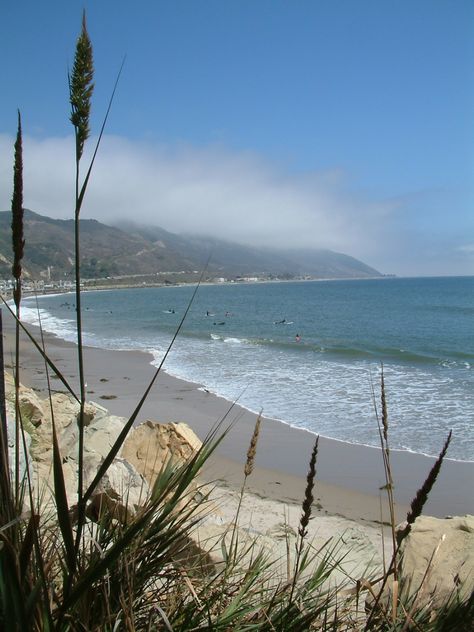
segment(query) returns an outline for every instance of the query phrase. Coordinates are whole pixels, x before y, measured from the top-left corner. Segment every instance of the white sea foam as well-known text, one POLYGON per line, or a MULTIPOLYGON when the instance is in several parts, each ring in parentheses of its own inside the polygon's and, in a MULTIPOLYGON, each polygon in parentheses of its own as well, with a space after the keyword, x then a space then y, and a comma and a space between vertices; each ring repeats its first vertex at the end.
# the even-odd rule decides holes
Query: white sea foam
MULTIPOLYGON (((178 353, 175 362, 171 361, 168 369, 176 376, 203 384, 206 389, 231 401, 238 400, 241 405, 254 412, 263 409, 265 415, 288 423, 295 427, 334 438, 370 445, 376 445, 376 423, 372 400, 372 381, 377 392, 379 365, 366 361, 349 364, 322 361, 297 368, 283 352, 277 362, 275 357, 265 349, 258 349, 258 356, 248 352, 249 347, 236 346, 244 352, 239 357, 224 355, 220 353, 206 354, 206 362, 199 362, 202 352, 194 348, 192 354, 197 360, 194 365, 180 363, 178 353), (271 371, 265 371, 265 365, 271 366, 271 371)), ((449 406, 449 414, 456 418, 462 417, 464 401, 461 387, 458 394, 449 391, 450 404, 444 398, 442 393, 448 393, 444 375, 433 381, 433 375, 424 375, 422 369, 407 371, 407 367, 385 366, 385 376, 389 401, 391 446, 415 451, 422 442, 426 447, 426 428, 430 426, 430 454, 436 454, 445 437, 445 430, 441 422, 438 428, 434 419, 445 417, 449 406), (417 435, 416 428, 420 428, 422 438, 417 435), (407 440, 407 432, 411 437, 411 441, 407 440)), ((463 450, 463 445, 459 444, 456 449, 459 456, 469 457, 463 450)))
POLYGON ((44 309, 39 309, 23 305, 21 311, 21 317, 23 322, 30 325, 39 326, 41 322, 43 330, 65 340, 71 341, 75 341, 77 336, 75 332, 75 323, 73 320, 57 318, 44 309))

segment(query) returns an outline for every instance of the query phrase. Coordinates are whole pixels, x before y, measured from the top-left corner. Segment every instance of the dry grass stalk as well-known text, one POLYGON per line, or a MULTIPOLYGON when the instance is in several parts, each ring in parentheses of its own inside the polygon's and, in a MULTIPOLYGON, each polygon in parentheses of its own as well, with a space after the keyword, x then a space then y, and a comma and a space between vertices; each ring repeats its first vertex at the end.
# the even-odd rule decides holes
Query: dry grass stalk
POLYGON ((262 412, 260 412, 257 418, 247 454, 246 461, 244 468, 244 478, 240 492, 238 504, 232 530, 231 540, 229 550, 230 555, 236 560, 238 549, 238 533, 237 531, 239 518, 247 479, 253 471, 258 441, 260 432, 261 418, 262 412))
POLYGON ((438 457, 421 488, 417 492, 415 497, 411 504, 410 510, 406 517, 407 524, 405 528, 397 533, 398 546, 409 533, 411 529, 411 525, 415 522, 416 518, 421 515, 423 507, 427 500, 430 492, 439 474, 441 467, 443 461, 450 443, 452 435, 452 431, 450 431, 443 447, 438 457))
POLYGON ((76 548, 78 552, 82 528, 85 516, 85 505, 83 501, 83 463, 84 441, 84 409, 86 397, 85 374, 83 355, 81 299, 80 283, 81 279, 80 268, 80 230, 79 219, 82 203, 87 187, 87 183, 91 168, 79 193, 79 179, 80 163, 85 143, 90 133, 90 117, 91 101, 94 85, 92 81, 94 72, 92 46, 86 27, 85 11, 83 12, 81 32, 77 40, 72 74, 69 79, 71 114, 70 119, 74 127, 76 146, 75 201, 75 223, 74 227, 76 318, 77 330, 78 364, 80 392, 80 410, 78 418, 78 427, 79 431, 78 442, 78 524, 76 540, 76 548))
POLYGON ((260 431, 261 419, 261 412, 257 418, 250 444, 247 452, 247 456, 245 465, 244 470, 245 478, 251 475, 252 471, 253 471, 257 445, 260 431))
MULTIPOLYGON (((382 415, 381 424, 381 429, 379 424, 379 431, 382 451, 386 484, 383 489, 386 489, 389 507, 392 544, 393 550, 396 550, 396 531, 395 512, 394 489, 393 479, 390 460, 390 451, 388 437, 388 409, 387 405, 385 385, 383 363, 381 369, 381 411, 382 415)), ((398 575, 396 567, 394 569, 394 580, 397 581, 398 575)))
POLYGON ((14 147, 14 168, 13 191, 11 208, 12 210, 12 242, 14 258, 12 268, 12 272, 15 282, 13 294, 15 304, 18 309, 21 298, 21 279, 22 267, 21 263, 24 253, 25 239, 24 241, 23 208, 23 168, 22 145, 22 138, 21 115, 18 111, 18 127, 16 141, 14 147))
POLYGON ((314 498, 313 495, 314 482, 316 473, 316 464, 319 440, 319 435, 318 435, 315 442, 311 456, 307 478, 307 482, 305 490, 305 497, 302 506, 302 514, 298 531, 301 538, 305 537, 307 533, 307 528, 311 515, 311 509, 314 498))
POLYGON ((382 364, 381 377, 381 397, 382 419, 382 424, 384 441, 386 442, 387 446, 388 451, 388 415, 386 399, 385 390, 385 383, 384 378, 383 365, 382 364))
POLYGON ((20 330, 19 326, 21 295, 22 291, 21 284, 22 267, 21 263, 24 253, 25 242, 24 238, 23 203, 23 169, 22 136, 21 116, 18 110, 18 125, 16 141, 14 147, 14 170, 12 204, 12 221, 11 225, 12 231, 13 260, 12 273, 14 280, 13 296, 16 309, 15 363, 15 386, 16 414, 15 437, 15 496, 17 503, 19 499, 20 473, 19 461, 20 457, 20 427, 19 392, 20 383, 19 362, 20 330))

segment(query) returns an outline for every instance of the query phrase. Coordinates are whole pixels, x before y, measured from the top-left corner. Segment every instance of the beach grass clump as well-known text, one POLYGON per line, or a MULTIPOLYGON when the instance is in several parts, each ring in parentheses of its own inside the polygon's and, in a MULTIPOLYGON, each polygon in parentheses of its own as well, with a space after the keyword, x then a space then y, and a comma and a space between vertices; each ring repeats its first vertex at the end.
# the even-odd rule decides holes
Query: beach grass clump
MULTIPOLYGON (((0 437, 0 629, 7 632, 144 631, 189 632, 206 631, 257 631, 280 632, 374 630, 440 632, 444 630, 467 630, 466 622, 472 622, 473 599, 461 603, 456 594, 438 610, 419 603, 406 584, 396 576, 398 548, 409 531, 403 532, 394 550, 393 561, 380 578, 346 576, 342 583, 332 579, 341 569, 341 557, 337 540, 316 548, 308 535, 313 506, 319 436, 312 448, 294 550, 288 544, 286 560, 276 559, 256 536, 239 537, 239 512, 247 480, 254 470, 257 446, 261 431, 261 414, 257 419, 244 466, 244 479, 228 548, 226 531, 211 548, 195 534, 210 509, 209 491, 199 483, 199 473, 226 434, 218 425, 184 464, 166 460, 151 488, 133 512, 98 490, 99 484, 118 455, 177 337, 197 288, 161 362, 133 412, 88 483, 84 485, 84 456, 85 369, 82 358, 79 216, 107 115, 83 182, 79 182, 79 167, 90 131, 90 111, 93 88, 93 57, 84 15, 70 82, 71 122, 76 134, 76 184, 74 213, 76 222, 76 300, 80 394, 76 393, 48 355, 43 340, 37 342, 21 322, 21 262, 23 253, 21 120, 19 116, 15 156, 12 230, 14 257, 13 275, 19 289, 15 295, 17 336, 16 393, 19 387, 19 332, 21 328, 44 359, 48 384, 51 371, 58 377, 81 408, 78 415, 77 502, 70 503, 66 492, 65 461, 61 452, 51 389, 48 385, 52 425, 54 507, 44 506, 41 489, 34 489, 24 435, 16 437, 17 455, 22 448, 27 466, 23 476, 10 481, 6 425, 3 419, 0 437), (399 583, 395 599, 384 600, 384 588, 392 580, 399 583), (364 610, 359 599, 369 593, 375 598, 364 610), (218 560, 215 554, 216 546, 222 553, 218 560)), ((382 373, 382 420, 379 427, 393 531, 393 480, 390 462, 388 412, 382 373)), ((450 440, 449 436, 437 461, 416 496, 407 518, 407 530, 420 514, 441 467, 450 440)), ((20 406, 15 406, 16 427, 22 429, 20 406)))

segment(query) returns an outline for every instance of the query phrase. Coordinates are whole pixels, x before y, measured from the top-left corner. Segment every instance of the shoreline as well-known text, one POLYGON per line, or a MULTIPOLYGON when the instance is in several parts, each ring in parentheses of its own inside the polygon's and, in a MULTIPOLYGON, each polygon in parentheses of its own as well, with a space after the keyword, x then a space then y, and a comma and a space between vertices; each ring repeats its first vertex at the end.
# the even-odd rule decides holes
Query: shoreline
MULTIPOLYGON (((184 381, 162 370, 137 419, 137 423, 150 419, 161 422, 180 421, 187 423, 202 440, 220 420, 233 426, 204 470, 206 479, 225 481, 236 489, 241 485, 246 454, 257 416, 252 412, 207 391, 204 385, 184 381)), ((388 511, 383 497, 384 512, 380 515, 379 488, 385 485, 381 449, 320 437, 315 495, 320 514, 339 515, 362 522, 387 521, 388 511)), ((254 472, 248 481, 248 490, 260 496, 299 503, 303 496, 309 459, 316 435, 309 431, 296 428, 278 420, 263 417, 254 472)), ((142 351, 121 351, 86 347, 84 352, 88 398, 106 407, 113 414, 129 418, 156 369, 151 365, 152 355, 142 351)), ((471 489, 474 472, 474 462, 445 460, 424 512, 439 517, 474 513, 474 493, 471 489)), ((394 450, 391 454, 392 471, 395 481, 396 521, 402 521, 417 490, 423 483, 435 459, 424 455, 394 450)), ((76 346, 51 334, 45 334, 45 343, 49 355, 73 386, 77 387, 77 357, 76 346)), ((21 351, 22 381, 26 386, 45 391, 44 360, 22 333, 21 351)), ((3 315, 5 365, 9 364, 14 339, 12 318, 4 308, 3 315)), ((64 387, 58 380, 52 379, 52 389, 61 391, 64 387)), ((29 332, 37 331, 36 327, 28 326, 29 332)))
MULTIPOLYGON (((227 402, 230 406, 233 402, 229 397, 220 394, 202 383, 191 378, 180 376, 163 367, 162 371, 174 379, 190 384, 195 384, 197 388, 227 402)), ((352 440, 319 434, 321 440, 339 443, 343 445, 358 446, 363 448, 380 450, 379 446, 369 443, 363 443, 352 440)), ((91 346, 84 343, 84 346, 103 351, 119 351, 123 353, 139 353, 151 357, 150 363, 155 369, 158 361, 147 349, 118 349, 96 346, 91 346)), ((263 415, 267 422, 282 424, 298 432, 305 432, 314 437, 318 434, 314 431, 297 425, 289 421, 268 415, 263 415)), ((391 453, 412 454, 416 457, 425 457, 429 459, 436 459, 443 443, 440 443, 438 452, 420 452, 407 448, 391 448, 391 453)), ((44 334, 57 342, 71 345, 75 348, 75 342, 63 338, 50 331, 44 334)), ((121 289, 141 289, 139 285, 121 288, 111 287, 84 290, 84 293, 100 291, 106 292, 121 289)), ((468 459, 445 457, 445 462, 450 461, 474 466, 474 459, 468 459)), ((238 402, 234 402, 240 408, 257 418, 259 411, 238 402)), ((34 330, 39 330, 37 326, 27 322, 26 326, 34 330)), ((49 295, 45 294, 41 296, 61 296, 64 292, 60 292, 49 295)), ((272 282, 285 283, 290 281, 270 281, 272 282)), ((217 284, 203 283, 200 285, 215 285, 217 284)), ((315 281, 326 281, 327 279, 318 279, 315 281)), ((374 428, 374 437, 377 433, 376 427, 374 428)), ((69 290, 66 294, 75 295, 69 290)), ((332 281, 338 281, 341 279, 328 279, 332 281)), ((26 299, 32 299, 32 296, 27 296, 26 299)))
MULTIPOLYGON (((381 274, 377 276, 347 277, 331 277, 327 278, 321 277, 283 279, 279 278, 263 278, 255 281, 238 279, 234 279, 222 281, 209 280, 200 282, 199 286, 243 285, 247 285, 279 283, 320 282, 378 280, 386 278, 404 278, 393 275, 387 275, 381 274)), ((81 286, 81 292, 112 291, 127 289, 141 289, 167 287, 196 286, 196 280, 189 281, 177 281, 169 283, 159 281, 153 282, 147 282, 107 284, 93 284, 81 286)), ((51 296, 67 294, 75 294, 75 289, 70 287, 66 288, 58 286, 53 288, 34 290, 24 287, 22 291, 22 300, 30 299, 40 296, 51 296)), ((3 295, 6 301, 13 301, 11 290, 7 290, 3 295)), ((408 278, 417 278, 415 277, 405 277, 408 278)))

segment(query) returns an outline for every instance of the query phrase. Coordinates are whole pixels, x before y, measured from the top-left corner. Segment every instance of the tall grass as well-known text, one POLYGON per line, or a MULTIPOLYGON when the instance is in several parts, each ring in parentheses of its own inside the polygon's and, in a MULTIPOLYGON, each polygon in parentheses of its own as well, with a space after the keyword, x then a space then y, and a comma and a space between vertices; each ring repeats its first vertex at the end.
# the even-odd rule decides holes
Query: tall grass
MULTIPOLYGON (((75 281, 78 361, 80 397, 80 410, 78 418, 79 455, 78 462, 78 511, 82 514, 84 508, 82 500, 83 492, 83 463, 84 441, 84 411, 86 396, 82 336, 81 282, 80 265, 80 213, 87 185, 88 178, 80 188, 80 167, 85 143, 90 134, 90 127, 89 123, 92 95, 94 86, 93 81, 93 58, 92 47, 86 26, 85 11, 83 16, 81 33, 77 41, 73 70, 69 81, 71 112, 71 121, 74 127, 75 135, 75 208, 74 212, 75 258, 75 281)), ((82 529, 78 528, 76 547, 80 539, 82 529)), ((83 523, 80 515, 79 524, 83 523)))
MULTIPOLYGON (((97 486, 119 452, 161 370, 188 313, 193 298, 185 311, 159 367, 89 485, 84 490, 84 419, 86 373, 83 358, 80 259, 80 213, 117 84, 117 80, 90 162, 81 180, 81 167, 85 146, 90 133, 90 111, 94 76, 92 50, 84 15, 69 83, 71 119, 75 132, 75 261, 79 395, 47 354, 43 341, 37 341, 21 322, 21 263, 23 252, 21 121, 19 117, 14 163, 13 228, 15 294, 15 312, 7 306, 16 323, 15 404, 17 430, 14 481, 10 480, 5 417, 2 413, 0 440, 0 629, 7 631, 113 631, 117 630, 216 631, 241 630, 299 632, 306 630, 460 630, 472 612, 473 602, 459 603, 454 600, 435 613, 419 607, 402 584, 397 599, 388 606, 382 594, 390 576, 397 578, 397 558, 405 532, 394 545, 394 558, 382 578, 349 577, 345 586, 333 587, 330 579, 341 563, 337 541, 317 549, 308 538, 308 526, 311 519, 318 449, 318 439, 312 451, 297 530, 292 568, 288 543, 287 574, 280 575, 277 560, 254 539, 239 540, 239 513, 248 478, 253 472, 261 419, 257 419, 244 468, 244 478, 232 533, 230 553, 224 555, 224 566, 217 564, 207 550, 192 542, 194 531, 210 509, 208 488, 200 486, 198 474, 226 433, 218 425, 188 461, 178 465, 168 461, 162 467, 147 497, 135 513, 120 512, 96 493, 97 486), (66 493, 62 458, 50 388, 53 451, 54 509, 50 514, 33 495, 28 465, 22 481, 18 470, 21 442, 19 330, 26 333, 32 345, 44 357, 47 377, 52 370, 79 403, 78 430, 78 482, 76 507, 70 507, 66 493), (354 603, 364 590, 376 597, 367 617, 362 618, 354 603)), ((395 534, 393 485, 388 439, 389 429, 383 374, 381 390, 382 421, 379 427, 392 529, 395 534)), ((408 528, 416 520, 436 478, 449 445, 450 436, 415 500, 407 519, 408 528)), ((225 533, 219 543, 225 549, 225 533)))
POLYGON ((15 501, 19 503, 20 477, 20 430, 19 397, 20 373, 19 364, 19 336, 20 329, 18 323, 20 319, 20 310, 22 290, 22 262, 25 243, 23 233, 23 158, 22 139, 21 116, 18 111, 18 122, 17 135, 14 148, 14 167, 13 192, 11 208, 12 212, 12 237, 13 257, 12 274, 14 282, 13 293, 17 321, 16 328, 15 380, 16 404, 15 449, 15 473, 14 477, 15 501))

